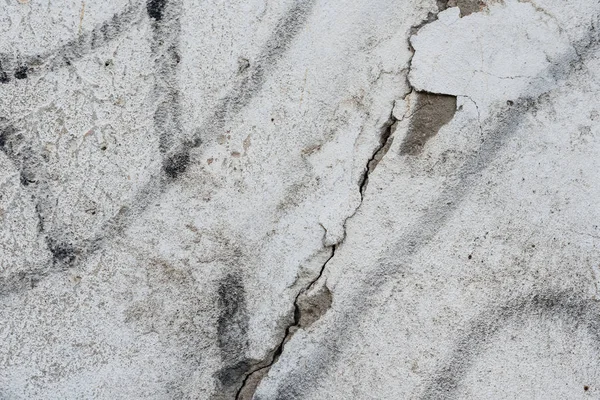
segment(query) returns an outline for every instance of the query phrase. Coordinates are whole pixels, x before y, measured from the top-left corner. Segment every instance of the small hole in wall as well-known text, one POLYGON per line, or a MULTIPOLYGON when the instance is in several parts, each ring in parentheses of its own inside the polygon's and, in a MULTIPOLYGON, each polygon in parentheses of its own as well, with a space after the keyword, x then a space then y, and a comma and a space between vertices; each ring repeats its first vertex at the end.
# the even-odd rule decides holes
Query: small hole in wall
POLYGON ((271 118, 271 122, 274 122, 274 118, 271 118))
POLYGON ((509 106, 513 106, 514 104, 514 102, 510 100, 509 100, 505 103, 509 106))
POLYGON ((469 261, 470 260, 472 259, 472 255, 470 253, 468 256, 469 261))
POLYGON ((584 391, 588 391, 589 390, 589 386, 585 385, 584 387, 584 391))
POLYGON ((104 146, 101 146, 101 150, 103 151, 107 150, 107 146, 106 145, 102 145, 104 146))

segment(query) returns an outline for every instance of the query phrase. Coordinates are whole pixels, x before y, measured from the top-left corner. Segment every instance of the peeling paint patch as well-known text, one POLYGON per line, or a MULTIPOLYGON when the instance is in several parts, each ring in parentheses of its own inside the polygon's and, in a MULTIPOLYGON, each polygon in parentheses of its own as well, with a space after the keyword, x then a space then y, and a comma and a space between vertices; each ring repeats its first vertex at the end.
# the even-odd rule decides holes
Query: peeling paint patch
POLYGON ((448 2, 449 7, 458 7, 460 11, 460 16, 463 17, 469 15, 473 13, 479 12, 487 6, 483 1, 479 0, 453 0, 448 2))
POLYGON ((307 328, 309 327, 323 316, 331 306, 332 302, 332 293, 326 285, 324 285, 312 293, 303 295, 299 298, 298 305, 296 309, 296 318, 298 321, 298 327, 303 328, 307 328))
POLYGON ((400 146, 400 155, 416 155, 420 153, 429 139, 436 135, 443 126, 452 120, 456 110, 457 99, 456 96, 436 94, 424 92, 417 92, 415 110, 410 122, 407 134, 400 146))
POLYGON ((411 65, 409 80, 414 90, 468 97, 477 104, 483 119, 489 115, 489 108, 495 103, 502 103, 519 97, 525 92, 536 95, 547 90, 557 80, 552 68, 566 52, 575 59, 576 55, 567 37, 555 21, 543 13, 538 11, 529 3, 507 2, 503 4, 489 4, 487 13, 475 13, 466 18, 460 18, 461 11, 455 7, 439 13, 436 20, 424 26, 409 40, 415 52, 411 65))

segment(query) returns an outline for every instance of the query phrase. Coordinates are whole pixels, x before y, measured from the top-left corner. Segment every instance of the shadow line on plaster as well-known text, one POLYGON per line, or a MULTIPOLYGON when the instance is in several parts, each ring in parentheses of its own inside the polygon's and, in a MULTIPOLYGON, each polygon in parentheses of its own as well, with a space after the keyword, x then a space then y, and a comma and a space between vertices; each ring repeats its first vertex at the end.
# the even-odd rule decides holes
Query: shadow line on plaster
POLYGON ((523 327, 528 319, 537 316, 552 320, 553 318, 566 323, 567 328, 578 329, 581 325, 585 328, 595 347, 594 352, 600 356, 600 306, 597 300, 585 298, 571 292, 547 292, 533 293, 512 299, 499 306, 491 307, 479 314, 468 326, 464 335, 457 340, 455 347, 441 367, 433 374, 421 398, 427 400, 450 398, 455 398, 463 381, 477 360, 496 337, 502 328, 512 323, 523 327))

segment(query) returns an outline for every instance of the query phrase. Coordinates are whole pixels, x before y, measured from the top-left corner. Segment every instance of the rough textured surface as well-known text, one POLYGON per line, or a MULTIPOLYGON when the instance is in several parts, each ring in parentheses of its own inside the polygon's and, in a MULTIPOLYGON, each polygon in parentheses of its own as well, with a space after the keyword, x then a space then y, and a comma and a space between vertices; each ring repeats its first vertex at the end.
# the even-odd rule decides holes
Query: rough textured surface
POLYGON ((5 0, 0 9, 0 398, 199 399, 598 398, 600 391, 600 207, 600 130, 600 87, 599 6, 595 0, 479 1, 231 1, 163 0, 102 2, 5 0))

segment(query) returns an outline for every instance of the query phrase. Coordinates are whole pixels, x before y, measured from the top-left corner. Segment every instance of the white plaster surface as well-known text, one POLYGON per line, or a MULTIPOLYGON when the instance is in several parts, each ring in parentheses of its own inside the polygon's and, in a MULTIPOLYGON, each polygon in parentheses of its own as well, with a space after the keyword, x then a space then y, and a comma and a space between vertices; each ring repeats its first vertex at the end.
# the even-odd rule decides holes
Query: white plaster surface
POLYGON ((488 1, 468 16, 438 1, 238 1, 156 0, 133 2, 3 0, 0 9, 0 399, 431 399, 598 398, 600 391, 600 174, 600 56, 597 0, 488 1), (454 100, 453 116, 442 121, 443 110, 425 106, 425 98, 454 100), (428 137, 417 149, 406 150, 416 132, 428 137), (416 128, 425 110, 430 124, 416 128))

